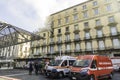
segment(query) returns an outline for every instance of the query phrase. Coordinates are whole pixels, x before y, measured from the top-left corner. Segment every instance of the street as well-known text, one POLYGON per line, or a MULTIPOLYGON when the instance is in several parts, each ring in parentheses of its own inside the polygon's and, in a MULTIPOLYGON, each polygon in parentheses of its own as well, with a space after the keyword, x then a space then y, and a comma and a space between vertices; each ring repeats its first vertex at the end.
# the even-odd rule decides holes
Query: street
MULTIPOLYGON (((33 73, 32 75, 28 75, 28 71, 26 70, 16 69, 12 69, 6 70, 8 69, 4 70, 0 70, 0 76, 4 76, 8 77, 15 78, 23 80, 54 80, 52 79, 50 79, 41 74, 42 75, 38 74, 40 75, 36 75, 33 73)), ((120 79, 120 73, 116 72, 115 73, 113 79, 114 80, 120 80, 119 77, 120 79)), ((69 80, 67 77, 63 79, 54 79, 55 80, 69 80)), ((0 78, 0 80, 1 80, 1 79, 0 78)))

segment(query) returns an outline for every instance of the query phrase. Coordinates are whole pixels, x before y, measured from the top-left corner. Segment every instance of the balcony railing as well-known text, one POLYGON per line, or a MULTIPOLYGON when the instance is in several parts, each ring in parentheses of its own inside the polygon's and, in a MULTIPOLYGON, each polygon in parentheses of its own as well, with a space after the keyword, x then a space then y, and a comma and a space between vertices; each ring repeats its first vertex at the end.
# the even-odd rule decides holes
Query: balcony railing
POLYGON ((70 34, 70 31, 66 31, 65 34, 65 35, 70 34))
POLYGON ((93 38, 90 36, 87 37, 84 37, 85 40, 89 40, 93 38))
POLYGON ((89 31, 90 29, 89 25, 88 27, 87 25, 84 29, 84 31, 89 31))
POLYGON ((57 41, 56 44, 62 44, 62 41, 57 41))
POLYGON ((75 32, 73 33, 79 33, 81 31, 77 29, 73 31, 75 32))
POLYGON ((102 24, 96 24, 95 29, 100 29, 104 26, 102 24))
POLYGON ((71 50, 65 50, 66 55, 67 54, 70 54, 71 52, 71 50))
POLYGON ((76 53, 81 51, 81 49, 75 49, 74 52, 76 53))
POLYGON ((69 39, 64 41, 66 42, 64 43, 70 43, 72 41, 69 39))
POLYGON ((101 38, 105 37, 103 33, 102 35, 96 35, 96 38, 101 38))
POLYGON ((80 38, 75 38, 74 40, 75 42, 80 41, 80 38))
POLYGON ((108 24, 108 26, 113 26, 117 24, 117 22, 115 21, 110 21, 108 24))
POLYGON ((56 42, 52 41, 51 40, 50 45, 54 45, 55 43, 56 42))

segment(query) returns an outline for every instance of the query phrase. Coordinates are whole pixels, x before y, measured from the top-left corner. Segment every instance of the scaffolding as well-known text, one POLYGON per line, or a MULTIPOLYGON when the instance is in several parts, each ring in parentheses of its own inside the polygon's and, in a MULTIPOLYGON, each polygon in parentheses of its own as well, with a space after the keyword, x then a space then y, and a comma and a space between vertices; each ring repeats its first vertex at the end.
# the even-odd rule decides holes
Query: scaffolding
POLYGON ((0 22, 0 68, 3 64, 3 66, 8 66, 8 67, 11 65, 8 65, 13 63, 13 58, 14 60, 16 56, 15 56, 17 53, 17 48, 19 44, 30 42, 37 40, 44 39, 44 38, 40 36, 30 32, 17 27, 10 24, 4 23, 5 22, 0 22))

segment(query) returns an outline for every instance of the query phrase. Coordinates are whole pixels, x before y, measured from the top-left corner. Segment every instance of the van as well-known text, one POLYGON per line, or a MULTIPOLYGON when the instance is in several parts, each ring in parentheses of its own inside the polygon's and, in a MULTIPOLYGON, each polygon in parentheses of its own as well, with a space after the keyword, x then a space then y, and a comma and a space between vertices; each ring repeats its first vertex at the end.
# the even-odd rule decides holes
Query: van
POLYGON ((51 61, 50 62, 46 68, 46 72, 45 72, 47 77, 48 76, 49 76, 53 78, 57 77, 61 78, 68 75, 70 71, 70 65, 71 67, 76 59, 75 57, 67 56, 62 56, 60 57, 61 56, 57 57, 53 60, 51 61))
POLYGON ((120 57, 111 57, 111 59, 113 66, 114 71, 120 71, 120 57))
POLYGON ((92 55, 84 55, 82 56, 78 56, 77 60, 76 60, 71 68, 70 77, 71 80, 96 80, 104 78, 110 78, 110 80, 113 76, 113 68, 112 63, 110 59, 111 58, 105 57, 107 56, 92 55))

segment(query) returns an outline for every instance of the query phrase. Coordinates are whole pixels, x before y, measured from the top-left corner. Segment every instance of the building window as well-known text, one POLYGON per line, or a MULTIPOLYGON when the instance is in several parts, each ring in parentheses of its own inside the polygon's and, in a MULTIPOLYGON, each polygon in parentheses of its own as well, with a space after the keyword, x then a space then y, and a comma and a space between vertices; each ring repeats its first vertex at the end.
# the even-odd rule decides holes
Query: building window
POLYGON ((81 6, 83 7, 83 10, 87 9, 87 6, 85 5, 81 6))
POLYGON ((83 12, 83 16, 84 18, 88 18, 88 16, 87 11, 85 12, 83 12))
POLYGON ((66 41, 69 41, 70 39, 70 35, 68 33, 66 36, 66 41))
POLYGON ((85 22, 84 25, 85 28, 88 28, 89 27, 89 23, 87 22, 85 22))
POLYGON ((98 15, 99 13, 99 12, 98 8, 95 8, 94 11, 94 15, 98 15))
POLYGON ((69 21, 69 17, 67 17, 69 16, 65 17, 65 23, 68 23, 69 21))
POLYGON ((77 8, 75 8, 74 7, 73 12, 77 12, 77 8))
POLYGON ((43 33, 43 37, 47 36, 45 35, 47 34, 43 33))
POLYGON ((62 36, 58 36, 58 40, 59 42, 62 41, 62 36))
POLYGON ((111 4, 107 5, 106 6, 106 10, 108 11, 112 11, 112 9, 111 4))
MULTIPOLYGON (((44 54, 46 50, 45 49, 47 48, 43 47, 42 50, 42 51, 44 54)), ((35 51, 35 53, 36 53, 36 52, 35 51)))
POLYGON ((54 42, 52 37, 51 39, 50 37, 50 42, 54 42))
POLYGON ((102 37, 103 35, 102 29, 98 29, 97 32, 98 37, 102 37))
POLYGON ((61 29, 58 29, 58 33, 61 33, 61 29))
POLYGON ((81 44, 77 43, 75 45, 75 50, 80 50, 80 45, 81 44))
POLYGON ((105 49, 104 41, 103 40, 99 40, 98 43, 100 51, 101 50, 105 49))
POLYGON ((61 25, 61 19, 58 19, 58 25, 61 25))
POLYGON ((93 4, 93 6, 97 6, 98 2, 97 4, 97 1, 94 1, 93 4))
POLYGON ((111 23, 116 21, 115 20, 113 16, 109 16, 111 17, 108 17, 108 21, 111 23))
POLYGON ((86 49, 88 50, 92 50, 92 46, 91 42, 86 42, 86 49))
POLYGON ((66 27, 66 32, 69 32, 69 27, 66 27))
POLYGON ((88 39, 90 38, 90 32, 85 32, 85 38, 88 39))
POLYGON ((99 20, 100 19, 96 20, 96 26, 97 26, 101 25, 101 21, 99 20))
POLYGON ((60 45, 58 45, 58 50, 59 52, 63 50, 61 50, 62 48, 62 46, 60 45))
POLYGON ((54 46, 50 46, 50 53, 54 53, 54 46))
POLYGON ((76 33, 75 35, 75 39, 79 39, 80 38, 79 33, 76 33))
POLYGON ((76 25, 74 25, 74 30, 78 30, 79 29, 78 24, 76 25))
POLYGON ((52 21, 51 24, 52 28, 54 25, 54 21, 52 21))
POLYGON ((117 31, 116 27, 110 27, 111 33, 111 35, 117 35, 117 31))
POLYGON ((74 15, 74 20, 78 20, 78 14, 74 14, 73 17, 74 15))
POLYGON ((120 43, 119 39, 115 38, 117 39, 113 39, 113 47, 116 48, 120 48, 120 43))
POLYGON ((66 44, 66 50, 70 50, 70 44, 66 44))

